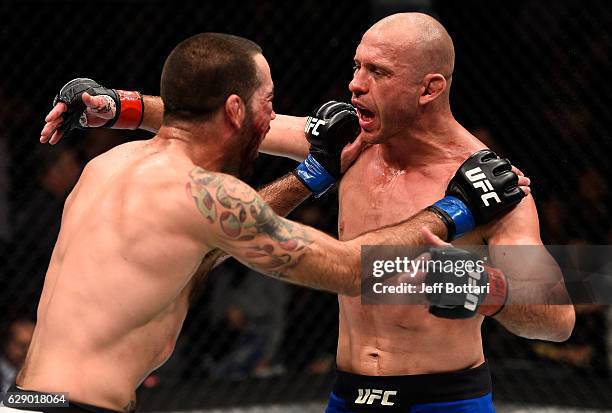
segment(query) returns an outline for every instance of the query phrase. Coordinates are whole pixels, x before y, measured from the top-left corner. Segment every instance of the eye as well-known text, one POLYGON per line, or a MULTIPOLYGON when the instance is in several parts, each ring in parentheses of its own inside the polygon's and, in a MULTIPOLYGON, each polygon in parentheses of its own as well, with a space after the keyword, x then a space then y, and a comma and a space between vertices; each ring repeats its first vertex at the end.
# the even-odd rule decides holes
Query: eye
POLYGON ((353 71, 356 72, 358 70, 359 70, 360 67, 361 66, 356 63, 354 63, 352 69, 353 67, 353 71))

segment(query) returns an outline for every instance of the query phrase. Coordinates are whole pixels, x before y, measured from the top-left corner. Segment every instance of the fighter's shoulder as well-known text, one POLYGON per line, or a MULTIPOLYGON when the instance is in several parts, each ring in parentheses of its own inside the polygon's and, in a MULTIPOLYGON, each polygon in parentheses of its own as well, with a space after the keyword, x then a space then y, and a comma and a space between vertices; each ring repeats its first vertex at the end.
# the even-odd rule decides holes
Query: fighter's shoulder
POLYGON ((190 171, 187 192, 191 199, 191 210, 197 212, 195 227, 205 230, 200 233, 209 245, 219 241, 219 237, 227 236, 231 237, 250 234, 257 226, 257 222, 273 217, 274 215, 271 209, 254 189, 244 182, 233 176, 196 167, 190 171))
POLYGON ((216 171, 212 171, 198 166, 195 166, 189 170, 189 179, 190 183, 199 185, 211 189, 217 189, 222 187, 228 189, 239 189, 250 192, 255 192, 255 190, 246 183, 238 178, 232 175, 216 171))
POLYGON ((131 158, 131 154, 137 153, 144 145, 144 141, 132 141, 114 147, 94 157, 87 162, 85 166, 85 171, 100 170, 115 171, 122 166, 121 164, 131 158))
POLYGON ((252 202, 255 198, 259 198, 258 193, 246 183, 231 175, 215 171, 210 171, 198 166, 196 166, 189 171, 188 191, 194 199, 201 212, 203 208, 211 208, 218 204, 225 206, 239 202, 252 202))

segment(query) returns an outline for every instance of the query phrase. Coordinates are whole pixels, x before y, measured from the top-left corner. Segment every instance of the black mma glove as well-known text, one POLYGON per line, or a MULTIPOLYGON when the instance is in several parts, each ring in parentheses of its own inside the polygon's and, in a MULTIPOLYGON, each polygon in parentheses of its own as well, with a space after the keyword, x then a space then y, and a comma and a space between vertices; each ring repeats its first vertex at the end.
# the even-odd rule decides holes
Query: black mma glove
POLYGON ((518 175, 511 171, 512 164, 506 159, 501 159, 492 151, 488 149, 476 152, 461 165, 447 187, 446 196, 426 209, 436 213, 445 223, 448 229, 448 239, 452 240, 472 230, 475 226, 487 223, 517 205, 525 195, 518 185, 518 175))
POLYGON ((341 154, 344 147, 353 141, 360 134, 360 129, 357 112, 353 106, 342 102, 330 101, 320 106, 312 116, 308 117, 305 129, 306 137, 310 144, 309 156, 293 171, 297 178, 318 197, 334 186, 341 177, 341 154))
POLYGON ((468 251, 452 247, 430 248, 432 262, 428 263, 428 268, 433 270, 428 272, 425 281, 427 288, 426 296, 430 304, 429 312, 437 317, 453 319, 464 319, 472 317, 477 314, 492 316, 500 312, 507 300, 507 280, 505 276, 500 270, 484 265, 484 261, 468 251))
POLYGON ((106 88, 100 85, 92 79, 84 78, 77 78, 70 81, 64 85, 56 96, 53 102, 53 107, 59 102, 65 103, 68 107, 67 111, 63 114, 63 121, 58 129, 66 134, 76 128, 87 128, 84 111, 85 113, 86 107, 82 100, 82 94, 86 92, 93 96, 104 95, 110 98, 109 105, 114 105, 115 116, 102 126, 106 128, 125 129, 137 129, 142 121, 143 111, 143 101, 140 92, 118 90, 106 88))

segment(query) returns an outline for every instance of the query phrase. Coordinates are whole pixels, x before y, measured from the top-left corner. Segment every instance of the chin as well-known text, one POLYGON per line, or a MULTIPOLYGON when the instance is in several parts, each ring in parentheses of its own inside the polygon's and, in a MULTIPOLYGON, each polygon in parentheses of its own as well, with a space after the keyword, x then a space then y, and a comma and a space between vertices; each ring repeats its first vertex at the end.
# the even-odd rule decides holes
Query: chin
POLYGON ((382 143, 387 140, 381 135, 380 131, 368 131, 362 130, 361 134, 359 136, 363 142, 367 143, 368 144, 377 144, 382 143))

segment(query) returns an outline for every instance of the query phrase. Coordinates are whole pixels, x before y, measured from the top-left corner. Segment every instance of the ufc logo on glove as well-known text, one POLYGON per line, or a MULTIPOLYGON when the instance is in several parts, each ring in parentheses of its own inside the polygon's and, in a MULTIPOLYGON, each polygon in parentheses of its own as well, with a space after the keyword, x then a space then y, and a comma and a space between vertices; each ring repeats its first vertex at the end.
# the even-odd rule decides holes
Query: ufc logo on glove
POLYGON ((480 197, 485 206, 489 206, 489 199, 495 199, 497 203, 501 203, 501 201, 490 182, 482 171, 480 167, 476 167, 466 172, 466 175, 471 182, 474 188, 481 189, 484 194, 480 197))
POLYGON ((305 129, 305 133, 310 133, 315 136, 319 136, 318 127, 326 124, 326 121, 312 117, 309 117, 306 124, 305 129))

